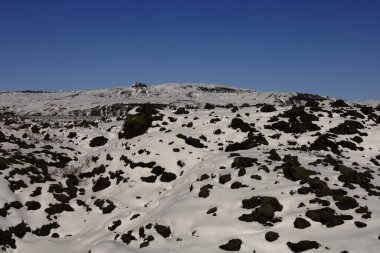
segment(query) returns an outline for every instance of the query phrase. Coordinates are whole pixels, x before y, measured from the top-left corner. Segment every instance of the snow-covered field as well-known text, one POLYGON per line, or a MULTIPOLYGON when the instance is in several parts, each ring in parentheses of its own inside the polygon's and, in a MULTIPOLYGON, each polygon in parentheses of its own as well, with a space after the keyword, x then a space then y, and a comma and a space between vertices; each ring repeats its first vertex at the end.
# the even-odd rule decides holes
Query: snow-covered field
POLYGON ((131 88, 119 88, 88 91, 49 93, 0 93, 0 249, 9 252, 103 253, 108 252, 215 252, 233 251, 265 253, 270 252, 380 252, 380 106, 369 106, 295 93, 267 93, 209 85, 189 84, 185 85, 167 84, 138 91, 131 88), (39 119, 36 115, 54 116, 39 119), (68 115, 76 115, 72 119, 64 118, 68 115))

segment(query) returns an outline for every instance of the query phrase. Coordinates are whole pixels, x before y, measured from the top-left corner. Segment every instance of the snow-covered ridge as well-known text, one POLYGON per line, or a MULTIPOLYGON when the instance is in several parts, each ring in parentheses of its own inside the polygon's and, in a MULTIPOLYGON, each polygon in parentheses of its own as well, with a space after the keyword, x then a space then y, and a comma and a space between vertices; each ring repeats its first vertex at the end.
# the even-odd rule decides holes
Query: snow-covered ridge
POLYGON ((129 87, 114 88, 84 91, 71 91, 59 92, 37 93, 28 93, 12 92, 0 94, 0 107, 8 106, 13 110, 25 114, 34 114, 38 113, 47 114, 67 114, 71 111, 82 109, 84 110, 96 107, 120 103, 125 104, 141 104, 145 103, 176 104, 203 105, 207 103, 218 104, 224 104, 231 103, 237 105, 245 103, 253 104, 268 103, 284 104, 294 93, 286 93, 258 92, 253 90, 236 88, 213 84, 179 84, 169 83, 148 87, 145 89, 136 89, 129 87))

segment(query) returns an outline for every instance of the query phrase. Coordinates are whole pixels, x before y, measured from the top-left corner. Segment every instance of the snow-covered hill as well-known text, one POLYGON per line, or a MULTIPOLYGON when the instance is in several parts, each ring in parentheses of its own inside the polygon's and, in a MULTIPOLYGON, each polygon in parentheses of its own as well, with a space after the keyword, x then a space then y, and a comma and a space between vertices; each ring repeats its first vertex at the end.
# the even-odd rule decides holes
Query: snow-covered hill
POLYGON ((232 88, 219 85, 193 84, 163 84, 161 85, 153 86, 143 90, 137 90, 131 87, 82 91, 58 92, 35 93, 15 92, 0 93, 0 106, 8 106, 14 111, 25 114, 67 114, 71 111, 79 109, 90 109, 95 107, 122 103, 127 104, 155 103, 162 104, 184 104, 198 106, 206 104, 204 103, 221 104, 233 103, 237 105, 244 103, 256 104, 261 103, 269 103, 273 102, 280 103, 285 103, 288 98, 296 94, 283 93, 256 92, 252 90, 232 88))
POLYGON ((231 251, 264 253, 269 252, 378 252, 380 245, 380 107, 363 105, 306 94, 286 93, 266 93, 212 85, 190 84, 185 85, 167 84, 149 88, 144 92, 123 88, 88 91, 48 93, 0 93, 0 249, 9 252, 89 252, 94 253, 117 252, 217 252, 231 251))

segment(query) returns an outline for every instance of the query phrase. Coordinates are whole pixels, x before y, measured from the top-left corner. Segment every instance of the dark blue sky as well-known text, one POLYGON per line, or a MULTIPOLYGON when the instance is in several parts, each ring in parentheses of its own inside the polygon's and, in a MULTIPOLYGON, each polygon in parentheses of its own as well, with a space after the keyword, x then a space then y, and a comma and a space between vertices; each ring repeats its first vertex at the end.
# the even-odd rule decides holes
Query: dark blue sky
POLYGON ((128 85, 137 80, 151 84, 167 82, 206 82, 219 83, 265 91, 289 91, 313 93, 350 99, 380 99, 380 0, 265 0, 260 1, 248 0, 111 0, 35 0, 0 0, 0 89, 12 90, 29 89, 67 90, 72 89, 90 89, 128 85))

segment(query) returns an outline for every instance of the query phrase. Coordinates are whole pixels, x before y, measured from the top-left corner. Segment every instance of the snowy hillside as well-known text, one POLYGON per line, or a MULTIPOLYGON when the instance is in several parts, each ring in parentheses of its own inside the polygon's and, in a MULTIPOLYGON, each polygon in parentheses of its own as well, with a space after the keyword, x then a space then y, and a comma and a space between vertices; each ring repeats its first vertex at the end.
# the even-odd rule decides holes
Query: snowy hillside
POLYGON ((227 251, 248 252, 379 252, 380 243, 380 105, 368 106, 306 94, 286 93, 267 93, 214 85, 192 84, 165 84, 137 91, 131 87, 88 91, 45 93, 0 93, 0 249, 9 252, 103 253, 110 252, 223 252, 227 251))
POLYGON ((156 103, 163 104, 185 104, 197 106, 204 105, 206 102, 216 104, 222 104, 233 103, 238 105, 244 103, 256 104, 261 103, 280 102, 285 102, 291 96, 296 94, 282 93, 256 92, 251 90, 231 88, 219 85, 191 84, 164 84, 150 87, 144 90, 137 90, 131 87, 85 91, 63 92, 35 93, 14 92, 4 93, 0 93, 0 106, 5 107, 9 106, 11 110, 26 114, 67 114, 71 111, 78 109, 89 109, 102 106, 116 104, 156 103))

